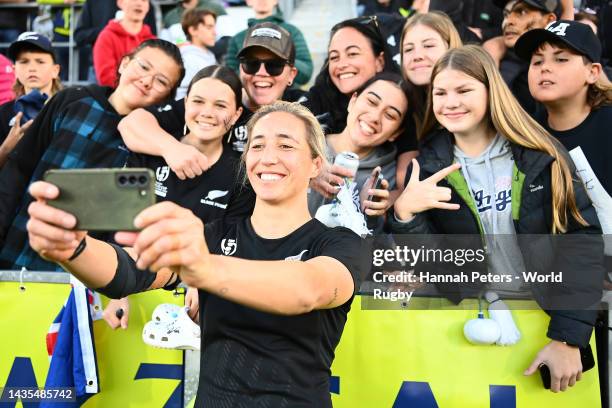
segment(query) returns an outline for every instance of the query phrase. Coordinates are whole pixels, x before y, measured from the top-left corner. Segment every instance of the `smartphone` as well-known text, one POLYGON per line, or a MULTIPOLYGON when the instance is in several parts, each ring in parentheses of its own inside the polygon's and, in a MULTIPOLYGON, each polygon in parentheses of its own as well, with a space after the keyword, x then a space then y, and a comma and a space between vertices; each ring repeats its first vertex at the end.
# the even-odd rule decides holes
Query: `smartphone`
MULTIPOLYGON (((585 372, 591 369, 595 366, 595 360, 590 345, 585 348, 580 348, 580 352, 582 367, 582 372, 585 372)), ((539 368, 541 378, 545 389, 550 389, 551 385, 551 376, 550 371, 548 365, 542 364, 539 368)))
MULTIPOLYGON (((380 169, 376 169, 376 170, 371 177, 373 177, 373 183, 371 189, 379 189, 381 186, 384 176, 381 171, 380 169)), ((379 196, 369 195, 367 198, 368 201, 375 202, 379 201, 379 196)))
POLYGON ((154 174, 150 169, 140 168, 114 168, 110 169, 81 169, 47 170, 42 179, 59 187, 60 193, 57 199, 48 201, 49 205, 73 214, 78 219, 75 229, 94 231, 136 231, 133 222, 136 215, 146 208, 154 204, 156 200, 154 190, 154 174))

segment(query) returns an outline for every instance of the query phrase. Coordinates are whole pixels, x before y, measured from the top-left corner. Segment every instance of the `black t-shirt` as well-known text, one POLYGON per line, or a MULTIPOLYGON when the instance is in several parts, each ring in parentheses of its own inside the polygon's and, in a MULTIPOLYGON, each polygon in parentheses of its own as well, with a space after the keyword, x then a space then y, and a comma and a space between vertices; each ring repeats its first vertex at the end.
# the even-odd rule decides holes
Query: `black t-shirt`
POLYGON ((546 112, 539 116, 539 122, 554 136, 563 144, 568 151, 580 146, 586 158, 590 164, 595 174, 608 194, 612 195, 612 161, 610 157, 612 150, 612 135, 609 133, 612 128, 612 106, 605 106, 592 111, 582 123, 572 129, 564 131, 558 131, 549 127, 546 112))
POLYGON ((13 125, 12 120, 15 116, 14 108, 15 100, 12 100, 0 106, 0 145, 4 142, 13 125))
POLYGON ((247 182, 243 183, 244 178, 238 154, 225 146, 221 157, 206 171, 193 179, 180 180, 170 168, 162 157, 133 153, 128 160, 128 167, 144 167, 153 170, 156 176, 155 191, 158 201, 170 201, 190 210, 206 223, 224 217, 239 217, 248 216, 252 213, 255 201, 255 193, 247 182))
MULTIPOLYGON (((185 110, 184 99, 180 99, 161 106, 147 108, 147 110, 154 115, 162 129, 173 135, 183 135, 185 130, 185 110)), ((246 124, 253 114, 247 107, 243 106, 243 112, 232 129, 228 133, 224 138, 224 144, 231 147, 234 151, 242 153, 247 140, 246 124)))
MULTIPOLYGON (((352 299, 337 308, 318 310, 296 316, 284 316, 258 311, 200 291, 201 323, 203 330, 202 353, 198 394, 195 406, 208 408, 223 407, 331 407, 329 388, 330 367, 334 357, 334 351, 340 339, 352 299)), ((205 234, 210 253, 254 260, 306 260, 319 256, 329 256, 342 262, 352 274, 356 290, 367 267, 363 240, 347 228, 328 228, 314 218, 290 234, 280 239, 265 239, 255 234, 249 218, 222 220, 206 225, 205 234)))

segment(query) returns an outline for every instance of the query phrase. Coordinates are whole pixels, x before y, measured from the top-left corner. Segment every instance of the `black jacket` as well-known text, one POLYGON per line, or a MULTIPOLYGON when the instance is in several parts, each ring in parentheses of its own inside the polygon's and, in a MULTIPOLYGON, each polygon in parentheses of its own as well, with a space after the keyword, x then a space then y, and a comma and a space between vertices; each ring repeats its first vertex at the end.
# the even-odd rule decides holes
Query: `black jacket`
MULTIPOLYGON (((582 234, 572 239, 570 244, 564 244, 565 240, 558 240, 555 247, 549 240, 536 247, 531 240, 529 246, 518 240, 527 270, 543 270, 552 271, 567 270, 575 272, 563 277, 565 285, 531 284, 532 293, 541 306, 550 304, 578 293, 582 302, 587 298, 589 306, 597 305, 601 297, 604 270, 603 265, 603 242, 599 222, 595 211, 581 183, 575 180, 574 189, 578 209, 590 226, 585 227, 575 222, 569 222, 567 234, 582 234), (575 271, 590 271, 579 275, 575 271)), ((511 148, 517 169, 524 178, 519 182, 522 186, 520 194, 512 193, 512 199, 520 197, 518 219, 514 219, 516 234, 549 234, 552 230, 552 197, 550 168, 553 158, 541 152, 524 148, 511 142, 511 148)), ((394 233, 449 234, 480 234, 479 223, 467 204, 446 178, 437 185, 451 188, 452 194, 450 202, 460 204, 459 210, 453 211, 433 209, 419 215, 412 223, 399 223, 391 216, 391 228, 394 233)), ((547 310, 551 317, 547 334, 549 338, 584 347, 588 345, 597 312, 586 307, 581 310, 547 310)), ((420 167, 420 178, 424 179, 453 163, 453 136, 445 130, 433 132, 423 143, 418 160, 420 167)), ((446 297, 456 302, 474 293, 472 287, 468 287, 466 291, 457 295, 457 291, 446 297)))

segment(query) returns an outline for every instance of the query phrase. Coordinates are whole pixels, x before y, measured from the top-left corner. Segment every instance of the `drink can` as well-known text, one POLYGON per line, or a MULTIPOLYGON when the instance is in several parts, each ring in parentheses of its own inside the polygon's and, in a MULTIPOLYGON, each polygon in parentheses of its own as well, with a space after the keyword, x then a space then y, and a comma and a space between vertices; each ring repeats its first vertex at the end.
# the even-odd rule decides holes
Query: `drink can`
POLYGON ((345 168, 350 170, 353 174, 353 179, 357 172, 359 165, 359 156, 352 152, 344 151, 346 152, 341 152, 336 155, 334 160, 334 164, 345 168))

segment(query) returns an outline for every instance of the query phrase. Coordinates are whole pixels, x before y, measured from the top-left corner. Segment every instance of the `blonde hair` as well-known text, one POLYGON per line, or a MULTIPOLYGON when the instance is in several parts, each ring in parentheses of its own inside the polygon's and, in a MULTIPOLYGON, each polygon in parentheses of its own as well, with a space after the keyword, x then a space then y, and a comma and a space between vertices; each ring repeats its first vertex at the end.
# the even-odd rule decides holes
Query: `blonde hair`
MULTIPOLYGON (((25 95, 25 88, 23 84, 16 78, 14 83, 12 89, 15 94, 16 99, 17 98, 25 95)), ((50 94, 49 99, 63 88, 60 78, 58 77, 53 79, 50 94)))
POLYGON ((442 12, 436 11, 432 11, 427 13, 422 13, 416 14, 407 19, 402 30, 400 42, 400 64, 402 76, 410 85, 411 91, 409 97, 410 103, 417 129, 421 127, 428 93, 427 87, 414 86, 409 80, 403 67, 404 56, 403 47, 405 37, 407 32, 418 25, 423 25, 437 32, 450 49, 461 47, 463 44, 458 32, 448 15, 442 12))
POLYGON ((261 107, 250 119, 247 124, 247 132, 248 138, 242 156, 244 160, 251 144, 251 137, 254 127, 258 121, 269 114, 276 112, 283 112, 291 114, 301 120, 304 124, 306 129, 306 133, 305 137, 311 152, 311 157, 314 159, 320 157, 323 161, 323 166, 327 165, 325 137, 320 125, 314 115, 305 107, 298 103, 293 103, 282 101, 277 101, 275 103, 261 107))
MULTIPOLYGON (((450 49, 461 47, 463 45, 459 34, 453 23, 446 13, 436 11, 432 11, 427 13, 422 13, 416 14, 407 19, 407 20, 403 27, 400 40, 400 51, 401 65, 403 65, 403 49, 404 39, 407 31, 419 25, 423 25, 437 32, 450 49)), ((406 79, 405 75, 402 69, 402 73, 406 79)))
MULTIPOLYGON (((493 128, 513 143, 526 148, 543 152, 553 157, 554 161, 551 165, 552 213, 553 219, 552 233, 566 232, 568 223, 568 211, 581 225, 588 225, 579 212, 574 194, 572 172, 567 154, 556 140, 543 128, 523 110, 503 80, 492 59, 485 50, 479 46, 467 45, 447 52, 435 65, 432 72, 432 81, 441 72, 446 69, 458 70, 484 84, 488 92, 488 101, 489 119, 493 128)), ((433 111, 431 86, 428 96, 427 109, 421 135, 425 135, 439 125, 433 111)))

